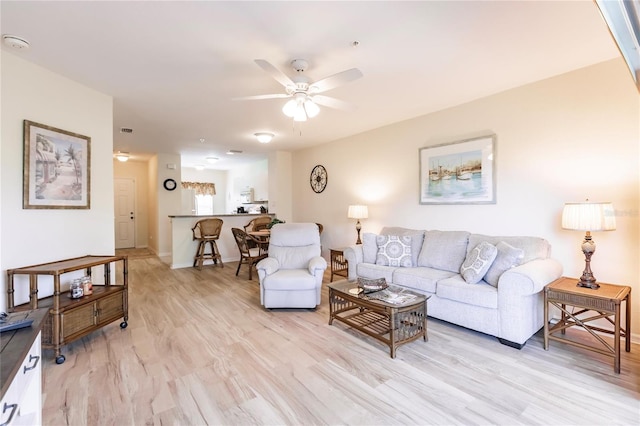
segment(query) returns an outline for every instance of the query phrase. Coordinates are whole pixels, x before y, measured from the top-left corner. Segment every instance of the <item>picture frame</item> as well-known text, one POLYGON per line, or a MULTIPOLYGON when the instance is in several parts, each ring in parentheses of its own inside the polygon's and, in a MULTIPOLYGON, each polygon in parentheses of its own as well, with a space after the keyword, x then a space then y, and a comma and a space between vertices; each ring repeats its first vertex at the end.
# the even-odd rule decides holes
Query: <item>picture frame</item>
POLYGON ((420 204, 496 204, 496 177, 495 172, 496 152, 496 135, 487 135, 480 137, 426 147, 419 148, 419 196, 420 204))
POLYGON ((23 209, 90 209, 90 193, 91 137, 85 136, 28 120, 24 120, 23 209))

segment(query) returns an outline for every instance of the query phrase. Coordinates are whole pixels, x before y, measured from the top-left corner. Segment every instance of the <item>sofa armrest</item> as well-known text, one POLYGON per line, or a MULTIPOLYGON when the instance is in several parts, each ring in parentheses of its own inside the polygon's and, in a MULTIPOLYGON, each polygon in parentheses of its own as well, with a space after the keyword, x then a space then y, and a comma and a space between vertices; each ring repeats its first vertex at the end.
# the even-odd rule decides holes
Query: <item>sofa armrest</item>
POLYGON ((541 292, 545 286, 561 276, 562 274, 562 265, 555 259, 548 258, 546 259, 537 259, 511 269, 503 273, 498 282, 498 293, 503 295, 525 296, 535 294, 541 292))
POLYGON ((311 275, 315 276, 319 275, 323 275, 323 274, 327 267, 327 261, 322 257, 318 256, 313 258, 309 262, 308 269, 311 275))
POLYGON ((562 265, 556 260, 548 258, 531 261, 503 273, 498 282, 498 294, 499 330, 498 337, 518 345, 524 345, 527 340, 544 325, 544 300, 543 291, 544 287, 562 275, 562 265))
POLYGON ((344 258, 348 263, 348 280, 352 281, 357 279, 357 264, 363 263, 363 245, 355 245, 344 248, 343 253, 344 258))
POLYGON ((263 259, 256 264, 256 268, 259 276, 259 280, 261 281, 267 276, 272 274, 281 268, 278 261, 276 258, 268 257, 263 259))

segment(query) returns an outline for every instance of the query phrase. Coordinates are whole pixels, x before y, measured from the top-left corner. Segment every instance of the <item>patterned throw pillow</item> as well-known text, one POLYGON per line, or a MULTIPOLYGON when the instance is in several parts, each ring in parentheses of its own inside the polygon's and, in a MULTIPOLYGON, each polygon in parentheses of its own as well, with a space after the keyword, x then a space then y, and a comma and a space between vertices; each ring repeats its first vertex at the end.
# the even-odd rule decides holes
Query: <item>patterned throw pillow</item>
POLYGON ((469 252, 460 269, 460 273, 467 283, 471 284, 475 284, 481 281, 491 266, 497 255, 497 247, 487 242, 481 242, 469 252))
POLYGON ((380 235, 376 237, 376 242, 378 247, 378 251, 375 264, 383 266, 404 267, 412 267, 411 250, 411 236, 380 235))
POLYGON ((496 245, 497 250, 497 254, 496 258, 487 272, 485 276, 485 281, 492 286, 497 287, 499 278, 505 271, 521 264, 524 257, 524 250, 512 246, 502 241, 496 245))

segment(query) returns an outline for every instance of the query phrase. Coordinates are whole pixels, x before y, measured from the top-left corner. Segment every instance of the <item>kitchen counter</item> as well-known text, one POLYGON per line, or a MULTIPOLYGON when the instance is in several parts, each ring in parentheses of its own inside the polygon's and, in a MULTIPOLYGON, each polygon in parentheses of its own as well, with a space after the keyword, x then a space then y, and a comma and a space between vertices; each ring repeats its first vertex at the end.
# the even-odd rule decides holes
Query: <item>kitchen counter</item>
MULTIPOLYGON (((249 221, 258 216, 269 216, 275 218, 275 214, 235 213, 231 214, 207 215, 170 215, 171 223, 171 245, 172 249, 171 258, 171 269, 193 267, 194 258, 197 248, 197 241, 193 241, 193 234, 191 230, 198 220, 208 218, 219 218, 223 220, 223 225, 217 245, 221 255, 223 263, 237 261, 240 259, 239 251, 230 228, 235 228, 244 229, 244 227, 249 221)), ((211 262, 207 262, 205 266, 211 264, 211 262)))

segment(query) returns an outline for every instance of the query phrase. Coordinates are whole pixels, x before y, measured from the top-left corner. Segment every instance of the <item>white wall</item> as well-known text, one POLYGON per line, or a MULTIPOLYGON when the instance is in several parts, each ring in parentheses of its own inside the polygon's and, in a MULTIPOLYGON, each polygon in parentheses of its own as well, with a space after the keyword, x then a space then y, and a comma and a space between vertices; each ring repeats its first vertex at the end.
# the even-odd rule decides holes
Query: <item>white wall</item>
MULTIPOLYGON (((0 262, 0 310, 6 310, 6 270, 13 268, 91 254, 98 255, 114 254, 114 212, 112 150, 113 103, 112 98, 24 60, 12 54, 1 51, 1 136, 0 209, 1 213, 0 240, 1 253, 0 262), (91 195, 90 210, 22 210, 23 154, 23 121, 26 119, 91 137, 91 195)), ((51 292, 51 280, 40 279, 40 295, 51 292)), ((21 285, 16 291, 16 297, 28 300, 28 285, 21 285)))
MULTIPOLYGON (((592 268, 598 281, 631 285, 635 294, 640 294, 640 180, 639 175, 640 97, 621 58, 508 91, 463 105, 293 153, 293 174, 294 220, 324 223, 323 250, 356 243, 355 221, 347 219, 348 204, 362 203, 369 205, 369 219, 363 221, 363 232, 377 232, 386 225, 423 229, 459 230, 498 235, 532 235, 547 238, 553 246, 553 256, 562 262, 566 276, 579 276, 584 268, 584 258, 579 246, 584 236, 581 232, 561 230, 560 219, 564 203, 588 198, 593 201, 612 201, 616 210, 617 231, 593 234, 598 248, 592 259, 592 268), (492 205, 420 205, 418 190, 419 148, 447 142, 452 142, 487 134, 496 134, 497 203, 492 205), (309 174, 315 164, 324 164, 329 176, 327 188, 320 194, 314 194, 309 185, 309 174)), ((632 303, 634 312, 632 330, 640 331, 640 297, 635 297, 632 303)))
POLYGON ((180 156, 176 154, 158 154, 154 157, 157 167, 155 168, 156 174, 153 178, 156 182, 150 182, 153 186, 152 191, 157 194, 157 210, 155 210, 157 220, 155 234, 157 237, 157 249, 156 254, 159 256, 170 256, 172 244, 171 237, 171 222, 170 215, 180 215, 182 201, 180 184, 181 180, 180 156), (178 185, 175 190, 171 191, 166 190, 163 185, 164 181, 169 178, 174 179, 178 185), (176 168, 170 169, 168 165, 175 165, 176 168))

